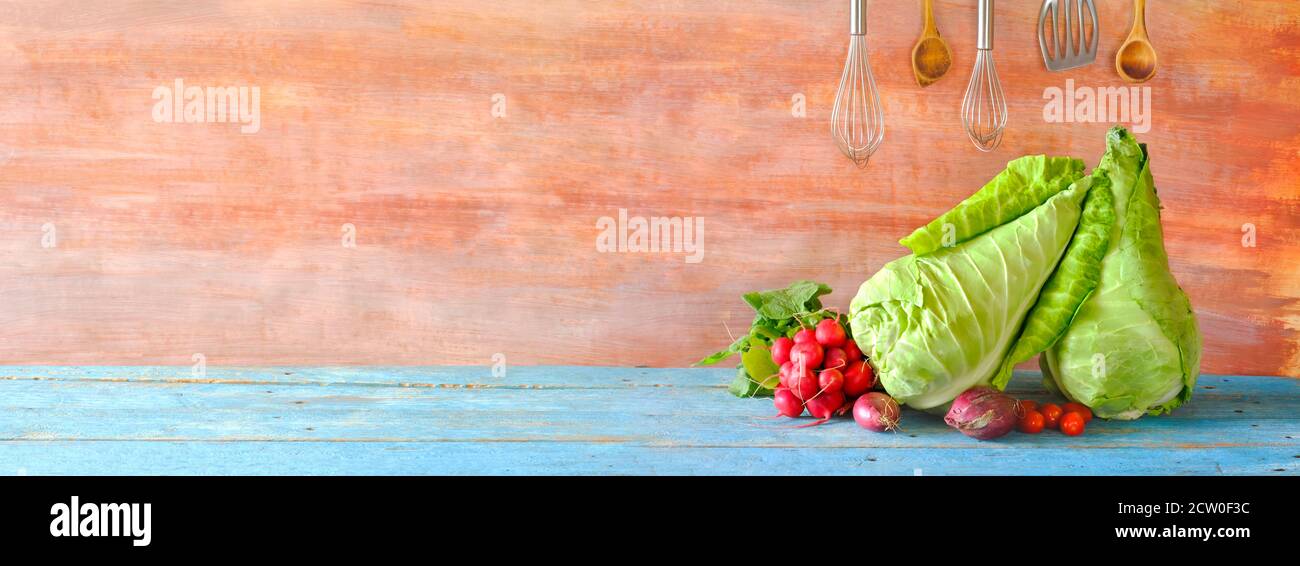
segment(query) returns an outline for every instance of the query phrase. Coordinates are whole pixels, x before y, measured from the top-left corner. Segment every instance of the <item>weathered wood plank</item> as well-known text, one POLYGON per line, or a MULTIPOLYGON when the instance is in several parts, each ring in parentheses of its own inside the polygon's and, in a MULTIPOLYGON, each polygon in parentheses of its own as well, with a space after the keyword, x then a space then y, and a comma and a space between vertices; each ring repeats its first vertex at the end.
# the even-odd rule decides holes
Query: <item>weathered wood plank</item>
MULTIPOLYGON (((553 387, 568 388, 697 387, 724 389, 736 372, 730 363, 724 362, 716 366, 693 368, 665 368, 574 366, 508 366, 500 377, 494 376, 491 367, 471 366, 398 366, 320 367, 285 366, 265 367, 209 367, 199 376, 188 366, 0 366, 0 381, 100 381, 146 383, 330 385, 335 384, 418 387, 514 388, 535 389, 553 387)), ((1300 387, 1300 380, 1273 376, 1222 376, 1205 374, 1198 379, 1198 392, 1220 392, 1239 377, 1250 381, 1249 391, 1285 397, 1300 387)), ((1040 372, 1033 370, 1017 370, 1009 390, 1029 393, 1042 392, 1040 372)))
POLYGON ((1208 475, 1300 475, 1296 459, 1279 462, 1276 450, 1264 448, 1216 449, 1121 448, 1094 452, 1056 447, 1030 451, 976 447, 962 451, 916 448, 877 448, 793 447, 787 448, 634 446, 612 443, 318 442, 244 442, 0 441, 0 474, 50 475, 71 474, 133 475, 137 474, 344 475, 470 475, 671 474, 675 475, 756 474, 797 475, 916 475, 1036 475, 1208 475))
MULTIPOLYGON (((731 372, 724 369, 679 370, 575 367, 516 368, 499 384, 479 384, 486 368, 318 369, 312 368, 212 369, 204 382, 193 382, 182 368, 25 368, 0 367, 0 461, 25 461, 31 474, 45 466, 63 473, 90 472, 74 465, 87 447, 112 446, 127 452, 204 454, 185 464, 169 463, 178 473, 201 473, 210 466, 233 473, 250 473, 238 460, 260 453, 267 473, 290 473, 303 464, 276 458, 298 458, 297 451, 369 453, 383 462, 326 464, 310 473, 368 473, 366 466, 394 473, 483 473, 500 465, 499 473, 650 473, 811 473, 823 465, 837 473, 910 473, 911 466, 947 473, 1176 473, 1295 473, 1300 449, 1300 382, 1282 378, 1203 375, 1194 401, 1170 416, 1127 422, 1094 422, 1083 437, 1013 434, 996 443, 981 443, 952 432, 935 416, 908 411, 902 433, 870 434, 847 420, 810 428, 795 428, 792 421, 772 418, 769 401, 733 399, 722 386, 731 372), (879 452, 889 463, 865 469, 842 467, 855 457, 879 452), (996 463, 971 464, 971 457, 997 455, 996 463), (416 454, 387 462, 388 449, 416 454), (481 458, 451 465, 441 461, 448 457, 481 458), (734 456, 701 456, 714 451, 734 456), (307 449, 263 445, 303 445, 307 449), (384 451, 359 445, 384 445, 384 451), (1139 463, 1141 453, 1154 461, 1139 463)), ((1034 372, 1021 372, 1011 387, 1019 395, 1045 399, 1034 372)), ((118 463, 119 473, 147 473, 153 455, 132 463, 118 463)))
MULTIPOLYGON (((524 441, 539 440, 615 442, 652 445, 965 447, 976 443, 947 429, 937 416, 908 411, 902 434, 870 434, 848 424, 797 430, 787 419, 768 420, 773 412, 767 400, 737 400, 718 387, 662 388, 504 388, 378 387, 343 385, 292 387, 258 384, 172 384, 148 383, 10 381, 0 399, 0 439, 131 440, 307 440, 524 441)), ((1300 443, 1285 436, 1300 436, 1295 415, 1300 409, 1300 386, 1285 380, 1291 391, 1259 391, 1247 377, 1238 379, 1247 390, 1218 389, 1201 392, 1196 402, 1170 417, 1129 422, 1095 422, 1085 437, 1069 438, 1057 435, 1013 436, 1000 444, 1008 446, 1069 446, 1083 449, 1124 446, 1286 446, 1300 443)))
POLYGON ((725 387, 736 370, 722 367, 687 369, 578 366, 522 366, 507 366, 502 377, 495 377, 490 367, 471 366, 263 367, 246 368, 232 367, 209 367, 199 375, 189 366, 0 366, 0 380, 105 381, 179 383, 243 383, 305 385, 349 384, 424 387, 503 387, 526 388, 562 387, 583 388, 674 387, 725 387))
MULTIPOLYGON (((925 90, 915 86, 907 59, 921 26, 915 2, 871 2, 868 49, 886 111, 887 137, 868 169, 860 172, 833 148, 826 125, 847 46, 847 1, 785 0, 634 2, 503 0, 130 1, 52 0, 0 4, 0 78, 8 103, 0 112, 0 232, 1 360, 32 364, 186 363, 198 352, 214 364, 485 364, 498 352, 514 363, 683 366, 725 340, 724 322, 737 330, 751 317, 738 295, 808 277, 832 284, 830 304, 843 307, 868 274, 904 252, 895 240, 971 193, 1013 157, 1033 153, 1073 154, 1096 164, 1107 123, 1048 123, 1043 117, 1045 88, 1122 86, 1110 64, 1130 21, 1128 2, 1102 2, 1099 61, 1065 74, 1044 71, 1034 33, 1039 0, 998 2, 995 58, 1011 109, 1004 145, 989 155, 974 150, 961 131, 958 111, 974 54, 975 1, 936 1, 937 22, 955 53, 951 73, 925 90), (686 264, 681 254, 602 254, 595 251, 596 221, 622 208, 634 215, 704 218, 704 263, 686 264), (261 131, 242 135, 235 124, 165 124, 152 121, 153 91, 180 78, 192 86, 259 86, 261 131), (342 225, 356 227, 357 248, 341 247, 342 225), (57 247, 41 246, 46 223, 57 231, 57 247), (504 96, 506 117, 492 117, 495 95, 504 96), (792 115, 796 95, 806 100, 806 117, 792 115)), ((1150 145, 1172 269, 1201 316, 1207 372, 1300 376, 1300 159, 1299 2, 1163 0, 1148 8, 1148 24, 1162 67, 1150 84, 1150 145), (1257 228, 1257 246, 1241 246, 1246 223, 1257 228)))

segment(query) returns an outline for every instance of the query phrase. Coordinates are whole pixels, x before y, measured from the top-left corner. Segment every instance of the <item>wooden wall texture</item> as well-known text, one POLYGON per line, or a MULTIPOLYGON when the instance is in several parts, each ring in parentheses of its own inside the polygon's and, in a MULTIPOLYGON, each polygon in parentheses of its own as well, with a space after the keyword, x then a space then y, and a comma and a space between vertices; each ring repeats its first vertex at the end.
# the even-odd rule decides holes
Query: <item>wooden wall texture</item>
MULTIPOLYGON (((1129 25, 1129 2, 1101 0, 1102 48, 1097 64, 1064 74, 1045 72, 1033 34, 1038 0, 998 1, 995 56, 1010 103, 1011 121, 1001 150, 977 153, 963 137, 958 110, 973 59, 975 0, 936 2, 940 28, 955 52, 951 74, 924 91, 914 85, 907 57, 921 26, 917 1, 871 1, 869 46, 888 121, 885 144, 864 172, 836 153, 826 123, 848 40, 845 0, 427 1, 234 0, 180 2, 56 1, 0 2, 0 362, 11 364, 189 364, 195 352, 212 364, 487 364, 499 352, 511 363, 684 366, 747 325, 741 292, 810 277, 833 285, 833 305, 846 306, 861 280, 903 251, 895 240, 975 190, 1010 159, 1026 153, 1072 154, 1096 164, 1107 124, 1049 124, 1042 118, 1043 90, 1072 78, 1081 86, 1119 86, 1111 61, 1129 25), (153 89, 179 78, 194 86, 259 86, 261 131, 245 135, 231 124, 166 124, 152 120, 153 89), (705 218, 705 257, 693 265, 678 254, 596 253, 597 218, 631 214, 705 218), (356 226, 357 248, 341 246, 343 224, 356 226), (807 117, 791 116, 796 93, 807 99, 807 117), (504 94, 506 117, 492 117, 494 94, 504 94), (46 223, 55 228, 56 246, 42 247, 46 223)), ((1204 332, 1206 372, 1300 376, 1300 2, 1164 0, 1151 3, 1147 19, 1162 65, 1151 86, 1153 130, 1139 137, 1150 144, 1173 270, 1192 298, 1204 332), (1257 227, 1257 246, 1242 247, 1242 225, 1257 227)))

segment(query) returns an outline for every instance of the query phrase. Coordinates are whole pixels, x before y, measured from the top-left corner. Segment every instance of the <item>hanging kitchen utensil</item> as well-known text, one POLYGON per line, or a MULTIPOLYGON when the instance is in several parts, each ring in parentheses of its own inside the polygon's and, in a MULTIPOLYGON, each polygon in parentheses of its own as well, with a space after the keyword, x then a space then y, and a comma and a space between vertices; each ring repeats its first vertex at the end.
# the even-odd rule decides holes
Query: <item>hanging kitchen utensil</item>
POLYGON ((970 140, 982 151, 990 151, 999 146, 1008 118, 1006 102, 993 59, 993 0, 978 0, 977 57, 969 84, 962 105, 963 125, 970 140))
POLYGON ((1116 55, 1116 70, 1123 79, 1130 82, 1145 82, 1155 75, 1157 68, 1157 57, 1154 49, 1150 42, 1145 25, 1145 0, 1134 0, 1134 8, 1133 25, 1130 33, 1116 55))
POLYGON ((952 53, 948 46, 938 32, 933 12, 932 0, 922 0, 923 29, 921 36, 915 45, 912 52, 912 64, 914 75, 919 86, 924 87, 934 83, 948 71, 952 62, 952 53))
POLYGON ((847 59, 837 93, 831 117, 832 134, 838 148, 859 166, 865 168, 870 157, 883 140, 884 130, 883 112, 867 56, 865 33, 866 27, 866 0, 850 0, 850 41, 847 59))
POLYGON ((1038 38, 1043 59, 1048 71, 1062 71, 1094 63, 1097 54, 1099 25, 1098 17, 1094 0, 1045 0, 1038 19, 1038 38))

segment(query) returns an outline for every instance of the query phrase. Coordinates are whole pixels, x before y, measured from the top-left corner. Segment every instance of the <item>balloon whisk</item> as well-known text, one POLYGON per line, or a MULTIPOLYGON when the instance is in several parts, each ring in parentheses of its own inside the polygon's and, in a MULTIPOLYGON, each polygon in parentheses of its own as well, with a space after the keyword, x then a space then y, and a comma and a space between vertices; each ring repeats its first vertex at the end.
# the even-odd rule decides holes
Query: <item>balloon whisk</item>
POLYGON ((884 138, 884 118, 877 89, 867 56, 865 32, 865 0, 850 0, 851 23, 848 56, 839 85, 831 117, 832 136, 841 152, 861 167, 865 168, 869 160, 884 138))
POLYGON ((1000 145, 1008 117, 1006 101, 993 58, 993 0, 978 0, 978 24, 977 55, 971 78, 962 105, 963 126, 970 140, 982 151, 991 151, 1000 145))

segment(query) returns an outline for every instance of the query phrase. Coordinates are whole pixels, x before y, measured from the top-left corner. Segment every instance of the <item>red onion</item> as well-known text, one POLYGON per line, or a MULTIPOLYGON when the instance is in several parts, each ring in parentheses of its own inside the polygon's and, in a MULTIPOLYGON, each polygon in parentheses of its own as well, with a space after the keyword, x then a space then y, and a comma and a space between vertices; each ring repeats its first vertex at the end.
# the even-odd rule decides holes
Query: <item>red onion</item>
POLYGON ((864 428, 878 432, 883 432, 896 429, 900 416, 900 408, 896 401, 887 394, 876 392, 863 394, 854 404, 853 413, 855 421, 864 428))
POLYGON ((964 392, 954 400, 944 422, 970 437, 982 440, 991 440, 1005 435, 1015 427, 1017 420, 1017 402, 1010 397, 991 387, 975 387, 964 392))

